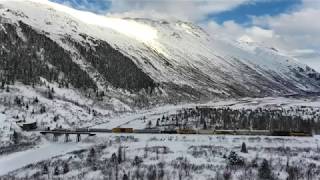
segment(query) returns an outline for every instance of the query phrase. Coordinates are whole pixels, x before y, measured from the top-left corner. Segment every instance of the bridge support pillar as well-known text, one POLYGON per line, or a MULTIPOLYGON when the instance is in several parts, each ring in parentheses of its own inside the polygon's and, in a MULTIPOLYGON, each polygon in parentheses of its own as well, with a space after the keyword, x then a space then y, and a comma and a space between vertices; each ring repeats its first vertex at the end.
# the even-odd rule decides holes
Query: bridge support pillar
POLYGON ((58 135, 57 134, 53 134, 53 141, 56 142, 58 141, 58 135))
POLYGON ((69 134, 65 134, 65 142, 69 142, 69 134))
POLYGON ((81 134, 77 134, 77 142, 80 142, 81 138, 81 134))

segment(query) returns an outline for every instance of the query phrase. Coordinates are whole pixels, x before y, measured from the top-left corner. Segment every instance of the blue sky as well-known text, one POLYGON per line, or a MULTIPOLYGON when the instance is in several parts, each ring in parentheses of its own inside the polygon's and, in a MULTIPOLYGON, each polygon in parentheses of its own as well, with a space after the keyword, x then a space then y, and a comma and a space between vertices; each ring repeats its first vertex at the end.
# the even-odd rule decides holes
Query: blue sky
MULTIPOLYGON (((301 4, 301 0, 252 0, 239 5, 239 6, 217 13, 213 11, 212 13, 209 12, 203 20, 213 20, 220 24, 226 21, 232 20, 240 24, 246 25, 251 24, 251 16, 263 16, 268 15, 272 16, 280 14, 286 12, 290 11, 296 7, 297 5, 301 4)), ((112 4, 112 0, 52 0, 52 1, 68 5, 78 9, 85 10, 101 14, 109 12, 112 4)), ((151 0, 137 0, 140 2, 153 1, 151 0)), ((155 1, 160 2, 162 0, 154 0, 155 1)), ((233 0, 225 0, 228 1, 235 1, 233 0)), ((216 0, 217 2, 222 0, 216 0)), ((215 0, 212 0, 213 3, 215 0)))
POLYGON ((97 0, 51 0, 51 1, 63 4, 66 4, 73 7, 81 10, 85 10, 97 13, 102 13, 107 12, 107 11, 110 6, 111 1, 97 0))
POLYGON ((246 3, 242 4, 233 9, 223 12, 216 14, 210 15, 209 14, 208 19, 214 19, 216 22, 221 24, 225 21, 232 20, 240 24, 246 25, 250 24, 251 18, 253 16, 263 16, 268 15, 273 16, 293 10, 296 7, 301 4, 301 0, 265 0, 263 1, 258 2, 246 3))

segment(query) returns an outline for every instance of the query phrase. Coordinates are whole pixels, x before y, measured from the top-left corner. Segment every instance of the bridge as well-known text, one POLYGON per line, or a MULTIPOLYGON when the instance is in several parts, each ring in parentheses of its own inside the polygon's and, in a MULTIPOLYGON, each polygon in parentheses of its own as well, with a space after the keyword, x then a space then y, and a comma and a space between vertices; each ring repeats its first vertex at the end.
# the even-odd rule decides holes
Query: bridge
POLYGON ((40 133, 44 135, 48 134, 52 134, 53 136, 53 141, 58 141, 58 137, 62 135, 65 135, 65 142, 69 142, 70 138, 68 137, 71 135, 76 135, 76 141, 79 142, 81 141, 81 135, 95 136, 96 134, 89 132, 74 131, 68 130, 46 130, 44 131, 40 131, 40 133))

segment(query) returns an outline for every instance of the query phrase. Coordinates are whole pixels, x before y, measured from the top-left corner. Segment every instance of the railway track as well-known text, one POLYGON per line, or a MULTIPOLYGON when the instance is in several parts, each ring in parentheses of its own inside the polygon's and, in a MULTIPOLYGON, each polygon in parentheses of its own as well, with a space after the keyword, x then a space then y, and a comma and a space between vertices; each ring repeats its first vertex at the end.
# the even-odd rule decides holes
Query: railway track
POLYGON ((104 129, 102 128, 78 128, 73 130, 67 129, 62 129, 46 130, 40 131, 42 130, 36 130, 43 134, 83 134, 106 133, 115 133, 113 134, 121 133, 125 133, 148 134, 192 134, 215 135, 241 135, 262 136, 294 136, 303 137, 312 136, 312 134, 308 132, 285 131, 280 131, 258 130, 201 130, 185 129, 181 129, 177 130, 173 129, 162 130, 158 129, 144 129, 122 128, 104 129))

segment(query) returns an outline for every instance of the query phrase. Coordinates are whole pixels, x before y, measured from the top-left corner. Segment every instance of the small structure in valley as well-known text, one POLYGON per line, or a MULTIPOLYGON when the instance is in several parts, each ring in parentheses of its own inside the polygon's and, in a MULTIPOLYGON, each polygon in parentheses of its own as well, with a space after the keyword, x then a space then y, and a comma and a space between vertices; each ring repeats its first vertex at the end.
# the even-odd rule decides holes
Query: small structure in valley
POLYGON ((23 130, 28 131, 33 130, 37 128, 37 122, 31 122, 29 123, 17 123, 23 130))

